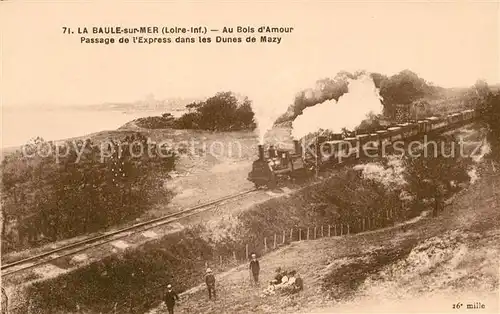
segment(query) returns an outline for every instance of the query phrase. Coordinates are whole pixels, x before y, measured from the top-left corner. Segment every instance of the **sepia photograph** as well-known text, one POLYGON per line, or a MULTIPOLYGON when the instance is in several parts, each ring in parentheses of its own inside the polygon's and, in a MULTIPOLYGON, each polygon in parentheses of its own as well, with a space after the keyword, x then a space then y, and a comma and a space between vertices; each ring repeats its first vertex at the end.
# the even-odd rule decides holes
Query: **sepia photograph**
POLYGON ((0 281, 1 291, 0 314, 79 314, 394 313, 500 313, 500 1, 369 1, 32 1, 0 0, 0 281))

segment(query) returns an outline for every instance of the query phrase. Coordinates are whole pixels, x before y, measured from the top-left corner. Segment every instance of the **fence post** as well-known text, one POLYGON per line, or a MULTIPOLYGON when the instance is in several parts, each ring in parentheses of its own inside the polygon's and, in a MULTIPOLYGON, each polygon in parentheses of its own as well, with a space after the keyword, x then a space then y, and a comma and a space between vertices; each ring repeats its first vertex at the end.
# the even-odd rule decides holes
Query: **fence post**
POLYGON ((350 232, 350 226, 351 225, 347 224, 347 233, 349 236, 350 232))
POLYGON ((245 260, 247 260, 249 256, 248 244, 247 243, 245 249, 246 247, 246 253, 245 260))
POLYGON ((267 246, 267 237, 264 238, 265 251, 269 250, 268 249, 267 246))
POLYGON ((337 235, 337 224, 335 224, 334 227, 334 233, 336 237, 337 235))
POLYGON ((293 242, 293 226, 290 230, 290 243, 293 242))
POLYGON ((307 240, 309 240, 309 230, 310 230, 308 226, 307 231, 307 240))
POLYGON ((331 237, 331 225, 328 225, 328 237, 331 237))
POLYGON ((318 238, 317 237, 317 233, 316 230, 317 232, 317 227, 314 227, 314 239, 318 238))
POLYGON ((236 253, 234 250, 233 252, 233 258, 236 263, 237 261, 236 253))
MULTIPOLYGON (((1 300, 2 306, 2 313, 6 313, 7 314, 9 313, 8 308, 8 302, 9 304, 8 296, 4 287, 1 287, 2 297, 2 301, 1 300), (5 302, 3 299, 4 299, 3 297, 5 297, 5 302)), ((30 311, 32 310, 30 309, 29 309, 30 311)))
POLYGON ((321 229, 321 236, 323 239, 324 235, 324 228, 322 224, 321 229))
POLYGON ((343 223, 340 224, 340 230, 341 228, 340 233, 341 237, 343 234, 343 223))
POLYGON ((362 223, 362 231, 365 231, 365 219, 363 216, 362 223))
POLYGON ((283 230, 283 244, 285 244, 285 230, 283 230))
POLYGON ((222 267, 223 261, 222 255, 221 254, 219 258, 220 264, 221 268, 222 267))
POLYGON ((276 246, 277 236, 275 232, 274 237, 274 241, 273 248, 276 249, 276 246))
POLYGON ((299 227, 299 241, 301 241, 301 230, 299 227))

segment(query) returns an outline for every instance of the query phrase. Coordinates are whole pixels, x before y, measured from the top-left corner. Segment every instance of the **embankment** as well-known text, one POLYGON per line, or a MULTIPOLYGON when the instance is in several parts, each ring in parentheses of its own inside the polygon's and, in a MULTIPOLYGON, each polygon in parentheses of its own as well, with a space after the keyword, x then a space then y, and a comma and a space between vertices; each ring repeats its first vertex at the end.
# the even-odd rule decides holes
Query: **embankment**
POLYGON ((360 217, 372 217, 370 228, 381 227, 408 216, 406 211, 396 212, 388 220, 386 214, 388 209, 401 207, 396 195, 389 193, 375 183, 364 180, 354 171, 346 169, 320 183, 303 188, 295 193, 261 203, 248 210, 232 216, 226 216, 205 225, 191 226, 178 233, 149 243, 140 248, 109 257, 64 275, 34 284, 27 288, 25 295, 30 302, 25 302, 13 309, 13 313, 25 313, 36 308, 36 313, 72 313, 81 310, 91 313, 104 313, 113 312, 115 305, 120 313, 141 313, 159 302, 161 295, 161 287, 168 283, 173 283, 180 292, 200 283, 206 264, 220 271, 246 261, 246 250, 264 255, 266 239, 269 247, 274 245, 272 238, 276 233, 282 243, 282 234, 286 229, 285 242, 290 243, 290 230, 292 240, 305 239, 308 235, 305 231, 310 228, 312 238, 313 228, 323 226, 332 225, 337 226, 339 231, 353 233, 361 230, 360 217))

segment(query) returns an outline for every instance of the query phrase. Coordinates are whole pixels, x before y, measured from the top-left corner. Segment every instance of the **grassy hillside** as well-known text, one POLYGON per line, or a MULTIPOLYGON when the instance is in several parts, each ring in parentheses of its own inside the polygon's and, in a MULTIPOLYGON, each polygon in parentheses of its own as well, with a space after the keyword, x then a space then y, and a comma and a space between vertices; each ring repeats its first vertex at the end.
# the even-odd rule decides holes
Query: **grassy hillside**
MULTIPOLYGON (((302 228, 301 238, 306 238, 306 227, 329 223, 343 223, 345 234, 347 223, 351 224, 350 232, 356 232, 359 225, 354 223, 353 216, 364 210, 370 210, 378 226, 390 223, 381 217, 380 213, 387 211, 391 203, 391 197, 370 184, 366 183, 352 172, 342 172, 320 184, 304 188, 300 192, 257 205, 252 209, 221 219, 215 219, 213 223, 205 223, 147 244, 142 247, 111 256, 70 273, 35 284, 28 289, 27 296, 40 313, 67 313, 73 311, 78 306, 91 312, 108 311, 115 302, 128 308, 131 303, 135 313, 156 304, 158 300, 154 288, 169 282, 175 283, 178 289, 185 290, 200 282, 206 261, 214 268, 222 269, 233 266, 234 251, 240 261, 244 260, 245 244, 249 245, 250 250, 263 254, 264 250, 263 238, 294 228, 293 238, 298 239, 298 230, 302 228), (219 256, 223 256, 224 264, 219 266, 219 256), (55 289, 63 285, 64 289, 55 289)), ((18 311, 27 310, 24 304, 18 311)), ((393 219, 400 218, 396 214, 393 219)))
MULTIPOLYGON (((184 313, 281 313, 310 312, 314 313, 392 311, 404 312, 413 311, 420 312, 433 311, 442 313, 457 311, 452 309, 453 303, 483 302, 486 306, 485 313, 498 313, 500 234, 500 174, 488 165, 480 170, 482 180, 459 194, 441 216, 434 218, 427 218, 410 225, 339 238, 330 238, 293 244, 263 257, 261 261, 261 271, 262 283, 260 288, 250 287, 248 279, 248 271, 245 265, 227 273, 221 274, 218 281, 219 301, 208 301, 202 286, 200 291, 184 296, 177 311, 184 313), (304 280, 305 288, 300 294, 262 297, 261 292, 272 278, 277 267, 296 269, 304 280)), ((160 308, 150 313, 166 313, 165 309, 160 308)))

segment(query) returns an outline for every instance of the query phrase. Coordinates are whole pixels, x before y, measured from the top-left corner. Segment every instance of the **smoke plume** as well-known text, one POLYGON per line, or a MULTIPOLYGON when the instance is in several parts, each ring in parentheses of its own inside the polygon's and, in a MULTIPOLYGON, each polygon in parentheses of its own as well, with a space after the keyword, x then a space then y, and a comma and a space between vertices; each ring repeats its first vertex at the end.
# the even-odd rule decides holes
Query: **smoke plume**
POLYGON ((275 121, 286 112, 289 107, 294 101, 296 95, 303 87, 305 82, 311 82, 310 78, 313 74, 308 72, 306 68, 298 68, 290 69, 290 68, 278 70, 278 68, 271 77, 255 78, 259 81, 248 82, 242 92, 252 100, 252 108, 255 115, 254 119, 257 125, 257 134, 260 144, 264 144, 264 138, 267 132, 272 129, 275 121))
MULTIPOLYGON (((354 80, 349 80, 348 92, 340 97, 337 101, 333 100, 329 100, 311 107, 307 107, 293 122, 292 136, 296 139, 300 139, 308 134, 316 132, 321 129, 325 130, 329 130, 335 133, 341 133, 343 128, 352 130, 359 126, 363 120, 367 119, 371 115, 381 114, 383 109, 382 99, 372 79, 369 75, 363 75, 354 80)), ((311 94, 311 97, 315 95, 311 94)))
MULTIPOLYGON (((252 99, 253 101, 253 110, 255 114, 254 118, 256 122, 257 126, 256 132, 259 140, 259 144, 264 144, 264 139, 266 132, 272 129, 275 120, 285 112, 290 103, 285 100, 293 100, 293 97, 286 97, 286 93, 278 92, 279 88, 275 87, 276 94, 261 94, 255 93, 252 99), (281 99, 278 95, 282 95, 281 99)), ((294 96, 291 91, 288 96, 294 96)))

